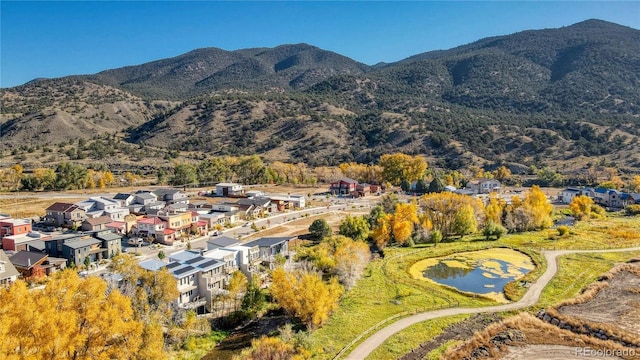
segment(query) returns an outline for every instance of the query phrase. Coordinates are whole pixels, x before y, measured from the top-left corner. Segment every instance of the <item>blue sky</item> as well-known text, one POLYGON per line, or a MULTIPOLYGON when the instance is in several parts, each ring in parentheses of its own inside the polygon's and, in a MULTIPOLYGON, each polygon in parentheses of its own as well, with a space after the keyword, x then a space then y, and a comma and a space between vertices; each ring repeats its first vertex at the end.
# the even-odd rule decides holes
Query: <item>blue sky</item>
POLYGON ((253 47, 272 47, 282 44, 303 42, 336 52, 367 64, 396 61, 426 51, 452 48, 489 36, 504 35, 523 30, 562 27, 593 17, 640 29, 640 1, 476 1, 472 2, 454 1, 373 2, 363 1, 319 2, 304 1, 218 2, 209 1, 181 2, 156 1, 134 2, 127 1, 61 2, 16 2, 1 0, 0 6, 0 88, 15 86, 39 77, 57 77, 76 74, 84 74, 176 56, 197 48, 214 47, 230 50, 253 47))

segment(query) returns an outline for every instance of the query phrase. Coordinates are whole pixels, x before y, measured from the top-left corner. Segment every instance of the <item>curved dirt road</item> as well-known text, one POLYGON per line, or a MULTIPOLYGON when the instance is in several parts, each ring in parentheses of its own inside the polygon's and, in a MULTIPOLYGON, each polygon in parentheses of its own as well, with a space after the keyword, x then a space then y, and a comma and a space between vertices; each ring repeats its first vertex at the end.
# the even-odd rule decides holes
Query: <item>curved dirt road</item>
POLYGON ((557 272, 557 257, 563 255, 578 253, 594 253, 617 252, 640 251, 640 247, 633 248, 600 250, 566 250, 544 251, 543 253, 547 262, 547 269, 536 282, 532 284, 524 295, 521 300, 509 304, 476 308, 454 308, 444 309, 426 312, 410 316, 397 321, 383 328, 372 335, 354 349, 346 358, 348 360, 361 360, 365 358, 388 338, 398 332, 410 326, 424 321, 442 317, 463 314, 469 314, 515 310, 527 307, 535 304, 538 300, 544 287, 545 287, 557 272))

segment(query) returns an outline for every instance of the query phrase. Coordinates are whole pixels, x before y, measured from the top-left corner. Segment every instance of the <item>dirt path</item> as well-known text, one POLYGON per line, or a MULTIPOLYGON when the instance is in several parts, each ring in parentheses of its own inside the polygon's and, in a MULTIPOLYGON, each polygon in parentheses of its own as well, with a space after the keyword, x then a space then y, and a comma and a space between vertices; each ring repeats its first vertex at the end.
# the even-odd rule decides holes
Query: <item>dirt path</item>
POLYGON ((348 360, 360 360, 364 359, 387 339, 396 333, 412 325, 429 320, 449 316, 463 314, 470 314, 516 310, 533 305, 538 301, 542 291, 556 273, 558 269, 557 262, 557 257, 570 254, 579 253, 594 253, 617 252, 640 251, 640 247, 633 248, 600 250, 567 250, 545 251, 543 253, 547 262, 547 269, 539 279, 534 283, 530 287, 521 300, 509 304, 477 308, 452 308, 426 312, 403 318, 381 329, 369 337, 352 351, 346 358, 348 360))

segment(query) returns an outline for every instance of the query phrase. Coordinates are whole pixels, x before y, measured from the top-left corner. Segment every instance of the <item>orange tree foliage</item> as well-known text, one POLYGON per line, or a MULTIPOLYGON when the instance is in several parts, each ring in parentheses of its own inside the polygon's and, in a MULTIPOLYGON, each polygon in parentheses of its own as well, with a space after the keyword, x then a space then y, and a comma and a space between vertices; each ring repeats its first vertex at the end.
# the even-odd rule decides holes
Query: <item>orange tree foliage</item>
POLYGON ((273 297, 276 301, 287 313, 298 318, 306 325, 308 329, 314 329, 320 326, 329 316, 332 311, 337 308, 339 299, 343 292, 343 289, 334 276, 328 283, 324 283, 320 274, 299 269, 292 271, 286 271, 281 268, 277 268, 272 273, 272 283, 270 290, 273 297))
POLYGON ((420 206, 426 215, 430 220, 434 229, 439 230, 444 238, 459 235, 464 235, 469 229, 473 229, 473 223, 469 224, 466 221, 471 221, 470 217, 473 217, 475 221, 475 227, 477 227, 477 218, 484 213, 482 204, 480 200, 466 195, 462 195, 449 192, 426 194, 420 200, 420 206))
POLYGON ((382 167, 382 176, 386 182, 387 181, 395 185, 399 185, 402 180, 405 179, 410 182, 418 180, 424 177, 427 167, 427 163, 423 157, 419 156, 412 156, 400 153, 396 153, 394 154, 385 154, 380 157, 379 165, 382 167))
POLYGON ((44 290, 28 290, 25 283, 19 281, 9 288, 0 290, 0 358, 9 360, 14 359, 134 359, 142 344, 140 333, 143 328, 142 322, 136 320, 129 299, 116 290, 108 291, 106 282, 98 277, 81 278, 74 272, 70 270, 59 273, 50 279, 44 290))
POLYGON ((428 224, 427 219, 420 219, 417 212, 417 206, 415 203, 407 204, 401 204, 399 203, 395 205, 395 212, 392 214, 387 214, 381 217, 377 220, 377 224, 373 231, 372 236, 377 246, 381 249, 393 240, 399 244, 403 244, 413 235, 414 225, 423 223, 428 224))

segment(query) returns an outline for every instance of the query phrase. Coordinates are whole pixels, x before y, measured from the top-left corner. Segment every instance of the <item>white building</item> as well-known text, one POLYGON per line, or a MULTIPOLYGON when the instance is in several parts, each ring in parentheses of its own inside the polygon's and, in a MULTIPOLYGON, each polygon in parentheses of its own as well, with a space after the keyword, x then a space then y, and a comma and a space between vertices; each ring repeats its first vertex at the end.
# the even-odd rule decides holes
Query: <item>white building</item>
POLYGON ((220 183, 216 185, 216 196, 225 196, 223 197, 232 196, 236 196, 243 195, 244 191, 242 185, 235 183, 220 183))

